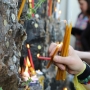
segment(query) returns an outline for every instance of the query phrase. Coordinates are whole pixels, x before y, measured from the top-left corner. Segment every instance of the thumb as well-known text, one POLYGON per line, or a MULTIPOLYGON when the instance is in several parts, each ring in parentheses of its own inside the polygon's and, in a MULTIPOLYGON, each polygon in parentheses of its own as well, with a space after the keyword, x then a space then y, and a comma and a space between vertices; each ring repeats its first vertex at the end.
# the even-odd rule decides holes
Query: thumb
POLYGON ((70 59, 71 58, 67 57, 55 56, 54 57, 53 61, 57 63, 68 65, 69 65, 70 61, 70 59))

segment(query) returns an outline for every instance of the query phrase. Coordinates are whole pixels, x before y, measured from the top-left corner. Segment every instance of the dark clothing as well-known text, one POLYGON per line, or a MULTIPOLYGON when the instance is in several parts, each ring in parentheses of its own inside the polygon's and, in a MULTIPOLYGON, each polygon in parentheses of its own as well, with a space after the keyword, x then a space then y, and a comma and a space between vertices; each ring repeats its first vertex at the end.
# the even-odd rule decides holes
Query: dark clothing
POLYGON ((82 34, 84 30, 83 30, 73 27, 72 29, 72 33, 71 31, 72 35, 76 36, 74 35, 80 35, 81 37, 81 33, 82 34))
POLYGON ((86 31, 85 29, 81 36, 81 43, 83 47, 83 50, 86 51, 90 51, 90 24, 89 21, 86 29, 86 31))
POLYGON ((72 28, 72 33, 74 36, 77 35, 81 36, 82 32, 84 32, 85 28, 86 30, 88 20, 87 16, 83 15, 83 13, 80 13, 78 16, 75 27, 72 28))

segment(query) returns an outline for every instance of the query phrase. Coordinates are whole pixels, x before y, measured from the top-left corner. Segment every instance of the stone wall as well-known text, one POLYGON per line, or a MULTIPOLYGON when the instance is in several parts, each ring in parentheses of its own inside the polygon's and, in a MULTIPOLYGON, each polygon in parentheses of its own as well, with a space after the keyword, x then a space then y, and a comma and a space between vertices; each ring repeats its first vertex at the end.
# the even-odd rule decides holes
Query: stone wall
POLYGON ((18 76, 18 75, 19 59, 21 55, 21 51, 22 45, 25 39, 26 35, 25 31, 22 26, 18 23, 17 18, 17 12, 18 12, 17 8, 18 4, 18 0, 0 0, 0 87, 4 88, 2 89, 5 90, 17 90, 18 76))

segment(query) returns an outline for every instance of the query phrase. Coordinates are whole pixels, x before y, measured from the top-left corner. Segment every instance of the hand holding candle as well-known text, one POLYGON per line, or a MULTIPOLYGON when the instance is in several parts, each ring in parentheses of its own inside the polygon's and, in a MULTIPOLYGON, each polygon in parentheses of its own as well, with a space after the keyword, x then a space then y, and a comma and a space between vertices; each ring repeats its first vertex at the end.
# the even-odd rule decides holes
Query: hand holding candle
MULTIPOLYGON (((68 52, 70 40, 71 32, 72 28, 72 24, 66 26, 66 30, 65 33, 62 47, 61 52, 60 56, 61 55, 63 57, 64 57, 68 56, 68 52)), ((56 76, 56 80, 65 80, 66 78, 66 70, 62 70, 58 68, 57 75, 56 76)), ((47 68, 50 66, 54 57, 58 51, 58 50, 60 47, 59 45, 58 47, 59 44, 55 47, 57 48, 55 49, 53 54, 51 58, 51 60, 47 66, 47 68)))

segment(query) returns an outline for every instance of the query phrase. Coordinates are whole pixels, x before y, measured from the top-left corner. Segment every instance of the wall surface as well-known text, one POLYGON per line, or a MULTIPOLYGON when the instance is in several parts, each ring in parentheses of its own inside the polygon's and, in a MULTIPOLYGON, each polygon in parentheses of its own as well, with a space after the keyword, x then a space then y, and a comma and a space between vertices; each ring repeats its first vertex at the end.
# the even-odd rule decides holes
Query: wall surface
POLYGON ((68 21, 72 21, 73 26, 74 26, 78 15, 80 12, 78 1, 79 0, 61 0, 61 9, 62 13, 61 16, 61 20, 65 20, 66 19, 68 21))

